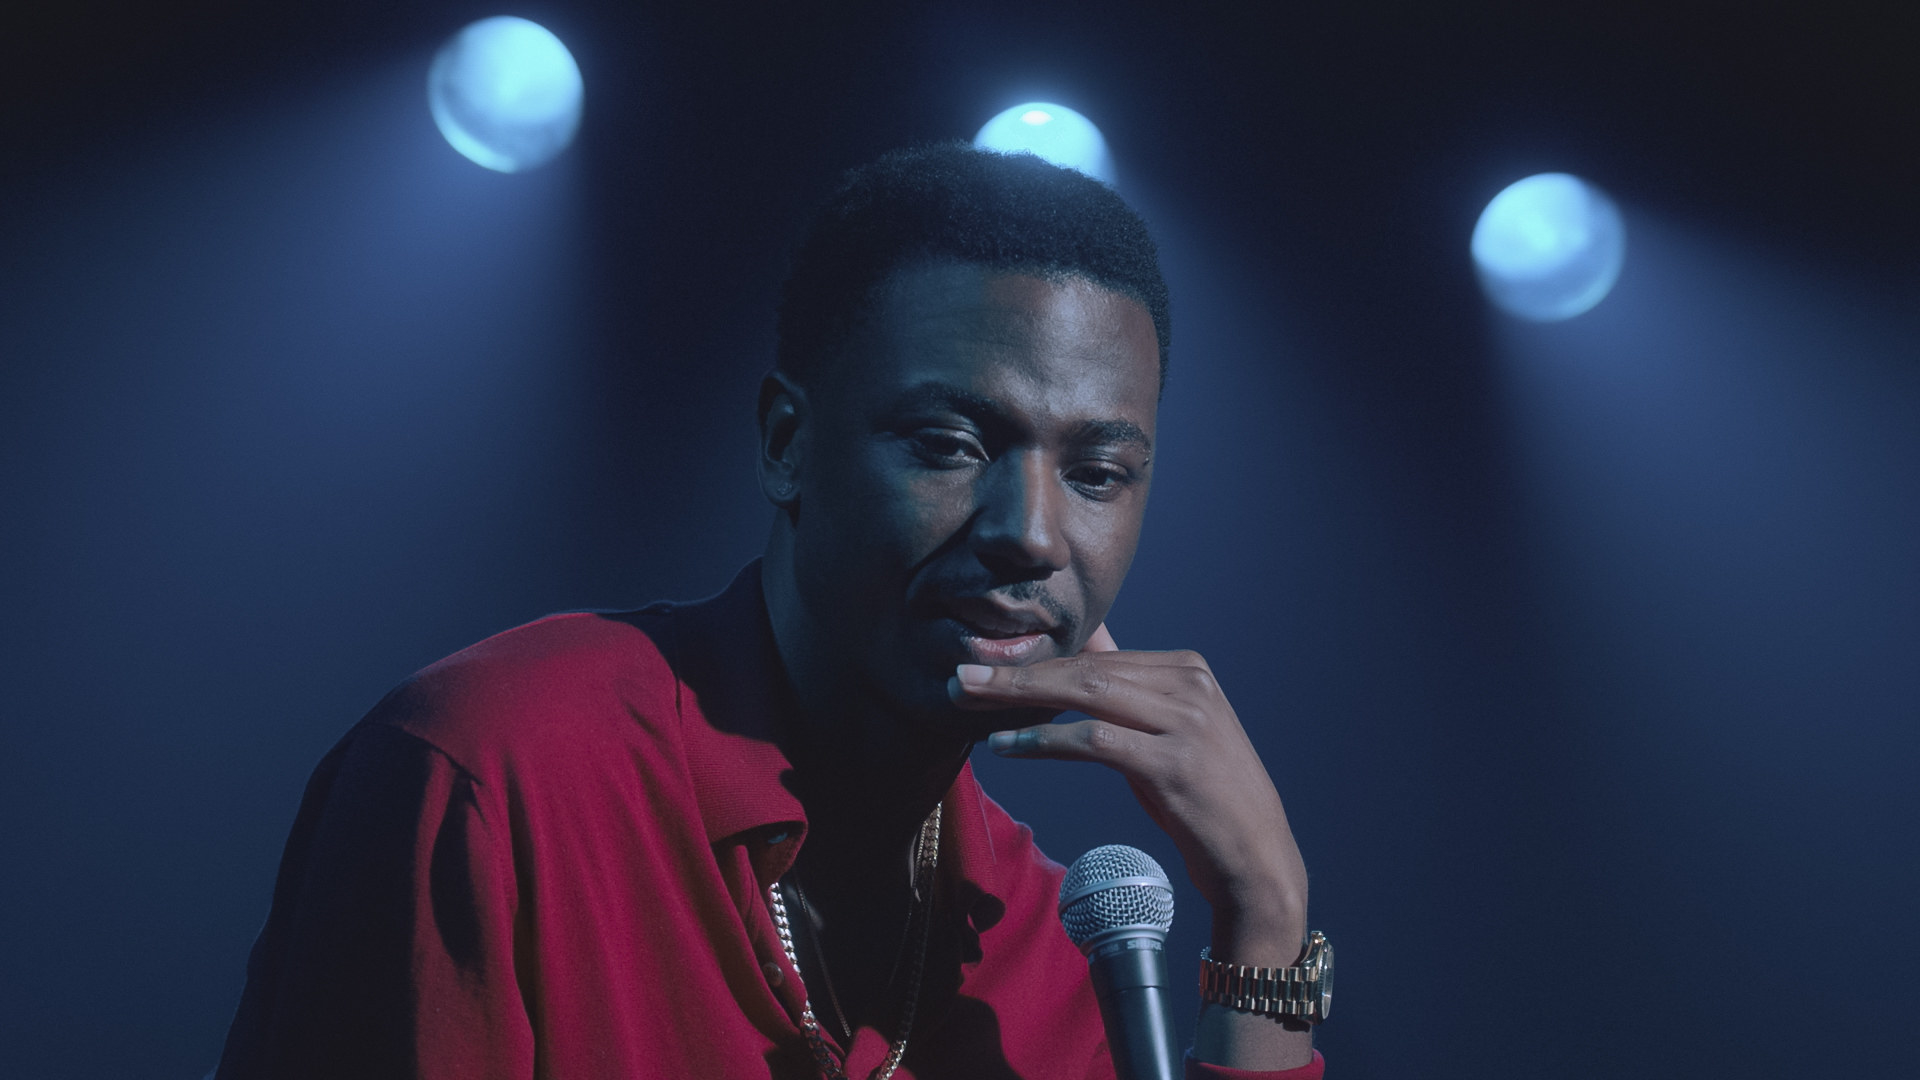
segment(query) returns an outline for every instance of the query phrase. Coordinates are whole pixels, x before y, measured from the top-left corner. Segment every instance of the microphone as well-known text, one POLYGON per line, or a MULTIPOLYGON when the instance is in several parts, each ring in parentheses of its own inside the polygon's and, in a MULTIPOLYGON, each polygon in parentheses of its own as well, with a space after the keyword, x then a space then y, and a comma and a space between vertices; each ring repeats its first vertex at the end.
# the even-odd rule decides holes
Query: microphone
POLYGON ((1159 864, 1144 852, 1126 845, 1105 845, 1085 853, 1070 866, 1061 887, 1058 910, 1068 937, 1087 956, 1118 1080, 1174 1080, 1175 1051, 1166 998, 1167 986, 1164 941, 1172 922, 1173 900, 1170 882, 1159 864))

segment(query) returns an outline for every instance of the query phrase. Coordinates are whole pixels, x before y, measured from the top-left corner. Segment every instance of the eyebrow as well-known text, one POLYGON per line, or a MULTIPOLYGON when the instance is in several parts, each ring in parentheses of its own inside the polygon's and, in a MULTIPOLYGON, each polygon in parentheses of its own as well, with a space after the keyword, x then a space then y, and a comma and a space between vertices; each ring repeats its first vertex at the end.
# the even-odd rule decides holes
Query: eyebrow
MULTIPOLYGON (((1005 428, 1014 426, 1012 418, 1002 404, 994 398, 944 383, 924 382, 910 387, 892 400, 891 409, 895 413, 942 409, 957 412, 988 425, 1005 428)), ((1151 459, 1153 448, 1152 439, 1135 423, 1122 419, 1088 419, 1075 424, 1069 434, 1070 441, 1078 445, 1134 445, 1151 459)))
POLYGON ((1150 459, 1153 451, 1152 440, 1139 426, 1129 421, 1116 420, 1089 420, 1075 426, 1073 437, 1074 442, 1085 445, 1119 445, 1130 444, 1136 446, 1150 459))

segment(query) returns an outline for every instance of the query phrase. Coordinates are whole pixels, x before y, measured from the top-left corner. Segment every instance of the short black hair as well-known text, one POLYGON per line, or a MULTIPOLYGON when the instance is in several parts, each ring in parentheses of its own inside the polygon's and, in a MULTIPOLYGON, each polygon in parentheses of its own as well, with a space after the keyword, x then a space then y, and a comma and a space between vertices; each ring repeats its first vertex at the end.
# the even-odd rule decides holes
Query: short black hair
POLYGON ((1076 276, 1139 302, 1150 314, 1157 335, 1161 386, 1165 384, 1170 338, 1169 299, 1154 243, 1142 218, 1110 187, 1075 170, 1053 165, 1031 154, 1002 154, 955 141, 895 151, 846 173, 807 226, 783 288, 778 317, 777 368, 804 383, 818 373, 865 316, 875 288, 901 267, 915 262, 953 260, 1052 279, 1076 276))

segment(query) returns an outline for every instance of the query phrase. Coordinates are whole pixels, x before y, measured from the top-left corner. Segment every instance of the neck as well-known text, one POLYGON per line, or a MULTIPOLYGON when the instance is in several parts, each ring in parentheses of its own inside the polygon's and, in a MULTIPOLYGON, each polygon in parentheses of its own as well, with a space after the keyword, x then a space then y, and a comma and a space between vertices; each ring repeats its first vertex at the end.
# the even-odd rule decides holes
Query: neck
POLYGON ((896 754, 866 755, 861 748, 838 748, 797 737, 783 748, 793 766, 791 784, 807 813, 808 831, 802 854, 803 863, 847 880, 892 877, 890 866, 907 867, 905 859, 924 822, 946 794, 964 765, 969 745, 962 742, 936 754, 931 748, 908 759, 896 754))
POLYGON ((803 861, 848 872, 891 862, 910 847, 927 815, 939 803, 964 766, 972 742, 962 734, 933 732, 875 696, 831 650, 821 648, 795 584, 787 546, 775 540, 762 561, 762 583, 775 643, 794 694, 795 709, 775 735, 794 770, 790 782, 810 821, 803 861))

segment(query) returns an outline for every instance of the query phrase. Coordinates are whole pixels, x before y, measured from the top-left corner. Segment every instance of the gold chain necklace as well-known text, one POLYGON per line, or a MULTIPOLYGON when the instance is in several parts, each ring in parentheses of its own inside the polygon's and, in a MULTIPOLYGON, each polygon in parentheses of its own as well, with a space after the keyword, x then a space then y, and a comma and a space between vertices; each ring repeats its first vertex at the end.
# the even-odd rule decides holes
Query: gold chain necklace
MULTIPOLYGON (((910 947, 910 965, 907 996, 903 1005, 897 1040, 890 1043, 887 1057, 872 1073, 868 1080, 888 1080, 896 1071, 906 1050, 919 994, 932 915, 932 890, 939 852, 941 805, 937 804, 922 826, 916 843, 913 881, 914 913, 909 920, 918 919, 917 939, 910 947)), ((803 999, 802 1027, 817 1066, 828 1080, 849 1080, 844 1068, 825 1041, 809 996, 803 999)), ((769 905, 784 952, 795 972, 800 970, 792 927, 778 882, 768 887, 769 905)), ((843 1014, 843 1028, 848 1024, 843 1014)))

